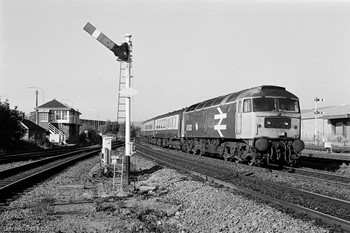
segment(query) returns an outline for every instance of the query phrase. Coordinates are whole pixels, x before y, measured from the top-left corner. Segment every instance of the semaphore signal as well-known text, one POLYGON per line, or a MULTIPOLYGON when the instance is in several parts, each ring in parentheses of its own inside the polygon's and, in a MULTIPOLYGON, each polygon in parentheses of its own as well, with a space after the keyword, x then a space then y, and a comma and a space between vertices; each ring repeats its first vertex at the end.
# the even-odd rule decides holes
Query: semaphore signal
POLYGON ((108 49, 113 52, 119 62, 125 62, 126 65, 125 70, 126 71, 125 78, 126 76, 125 84, 125 88, 119 92, 126 98, 125 109, 126 116, 125 117, 125 145, 126 167, 126 180, 129 185, 130 165, 130 157, 133 153, 133 143, 130 142, 130 117, 131 113, 130 111, 131 107, 131 103, 130 98, 136 93, 130 86, 131 57, 131 51, 132 51, 131 47, 132 43, 130 34, 125 34, 125 42, 120 46, 115 43, 101 32, 96 29, 93 25, 88 22, 83 29, 96 39, 108 49))
POLYGON ((120 46, 115 43, 101 32, 95 28, 92 24, 88 23, 87 23, 83 29, 96 39, 102 44, 114 53, 114 54, 117 58, 118 61, 123 61, 127 62, 130 53, 129 46, 127 42, 125 42, 121 45, 120 46))

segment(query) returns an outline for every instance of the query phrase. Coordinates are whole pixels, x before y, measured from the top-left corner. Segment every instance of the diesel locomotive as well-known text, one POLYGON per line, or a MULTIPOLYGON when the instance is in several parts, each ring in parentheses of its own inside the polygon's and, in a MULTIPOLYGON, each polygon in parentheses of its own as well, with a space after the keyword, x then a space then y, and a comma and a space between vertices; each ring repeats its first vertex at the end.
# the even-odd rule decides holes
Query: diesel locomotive
POLYGON ((298 97, 287 91, 284 87, 268 85, 264 85, 243 90, 200 102, 179 110, 155 117, 142 123, 141 128, 141 136, 145 142, 164 147, 177 149, 187 152, 202 155, 208 153, 221 157, 227 160, 259 166, 264 164, 291 165, 295 163, 304 147, 304 142, 300 139, 301 133, 301 117, 299 101, 298 97))

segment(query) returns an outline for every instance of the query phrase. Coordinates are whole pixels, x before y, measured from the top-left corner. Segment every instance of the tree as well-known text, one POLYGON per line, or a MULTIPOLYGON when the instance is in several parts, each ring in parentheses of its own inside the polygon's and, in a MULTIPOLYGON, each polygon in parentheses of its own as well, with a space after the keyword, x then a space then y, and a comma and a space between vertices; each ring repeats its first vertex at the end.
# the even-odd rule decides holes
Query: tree
POLYGON ((5 149, 3 150, 8 150, 14 143, 22 138, 26 132, 25 128, 22 126, 20 122, 24 119, 24 113, 18 110, 16 105, 14 109, 10 109, 10 105, 8 99, 4 102, 3 103, 0 98, 0 148, 5 149))
POLYGON ((130 137, 133 138, 137 138, 140 134, 141 128, 132 124, 131 126, 131 130, 130 135, 131 133, 130 137))
POLYGON ((102 140, 101 136, 100 136, 98 131, 92 126, 84 124, 83 124, 80 129, 81 132, 79 136, 79 140, 81 143, 85 143, 100 144, 102 140))
POLYGON ((111 122, 109 119, 106 123, 105 127, 98 129, 102 131, 100 132, 105 135, 106 134, 114 134, 116 135, 118 133, 120 126, 117 122, 111 122))

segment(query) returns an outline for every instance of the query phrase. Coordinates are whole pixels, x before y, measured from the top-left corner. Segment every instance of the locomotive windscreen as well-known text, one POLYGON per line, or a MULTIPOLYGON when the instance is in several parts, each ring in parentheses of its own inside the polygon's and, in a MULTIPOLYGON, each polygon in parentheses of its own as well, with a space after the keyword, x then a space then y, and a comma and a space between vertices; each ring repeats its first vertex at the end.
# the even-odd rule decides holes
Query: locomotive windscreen
POLYGON ((300 112, 299 108, 299 104, 297 100, 290 99, 286 98, 253 98, 253 111, 255 112, 270 111, 282 111, 299 113, 300 112))

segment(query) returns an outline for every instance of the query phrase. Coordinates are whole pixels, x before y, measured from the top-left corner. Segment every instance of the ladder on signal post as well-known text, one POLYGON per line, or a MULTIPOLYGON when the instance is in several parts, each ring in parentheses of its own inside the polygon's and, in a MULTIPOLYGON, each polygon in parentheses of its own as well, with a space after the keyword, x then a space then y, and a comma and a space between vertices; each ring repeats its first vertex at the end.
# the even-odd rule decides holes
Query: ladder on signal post
POLYGON ((120 91, 126 87, 126 80, 127 82, 126 73, 126 65, 124 62, 120 62, 120 66, 119 85, 118 94, 117 113, 117 120, 118 124, 122 124, 125 123, 126 119, 126 97, 121 96, 120 91))
MULTIPOLYGON (((118 91, 118 95, 117 114, 117 120, 118 124, 124 124, 126 120, 126 97, 121 95, 120 92, 122 90, 125 88, 126 88, 127 77, 126 76, 127 63, 125 62, 121 62, 120 65, 119 85, 118 91)), ((130 73, 130 78, 132 78, 132 76, 130 73)), ((129 66, 130 65, 132 67, 130 62, 129 66)), ((130 71, 131 73, 131 68, 130 71)))

